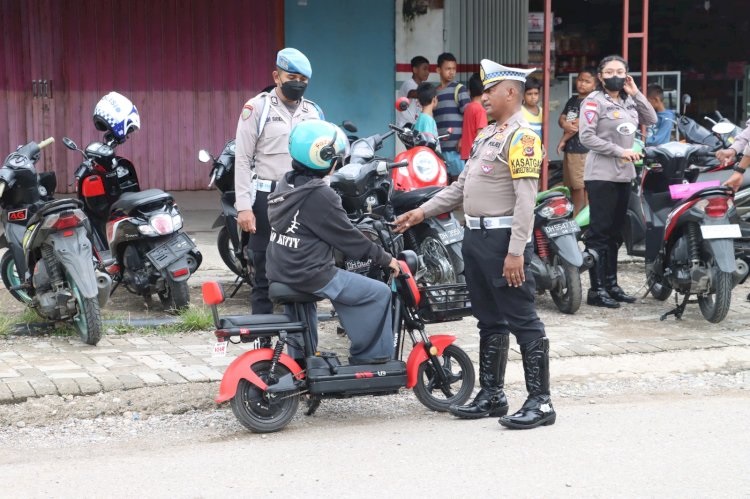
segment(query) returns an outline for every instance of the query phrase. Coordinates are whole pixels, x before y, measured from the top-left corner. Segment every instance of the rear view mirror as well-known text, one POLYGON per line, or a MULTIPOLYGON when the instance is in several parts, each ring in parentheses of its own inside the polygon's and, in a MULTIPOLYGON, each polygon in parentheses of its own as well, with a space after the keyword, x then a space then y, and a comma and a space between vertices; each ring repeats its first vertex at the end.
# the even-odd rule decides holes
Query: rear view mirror
POLYGON ((409 99, 405 97, 400 97, 400 98, 396 100, 395 106, 398 111, 406 111, 409 107, 409 99))
POLYGON ((200 150, 198 156, 199 161, 205 163, 207 163, 211 161, 211 157, 209 153, 208 152, 204 150, 200 150))
POLYGON ((735 128, 733 124, 725 122, 719 122, 712 127, 712 131, 720 135, 731 133, 735 128))

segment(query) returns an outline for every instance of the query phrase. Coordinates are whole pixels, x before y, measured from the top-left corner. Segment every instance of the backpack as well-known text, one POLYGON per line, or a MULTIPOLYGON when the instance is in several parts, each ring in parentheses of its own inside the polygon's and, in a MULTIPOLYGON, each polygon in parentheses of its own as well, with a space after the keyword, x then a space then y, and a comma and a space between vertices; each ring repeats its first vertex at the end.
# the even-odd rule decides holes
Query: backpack
POLYGON ((459 83, 458 82, 454 90, 454 100, 457 106, 460 106, 459 99, 459 93, 461 89, 462 87, 463 89, 463 84, 459 83))

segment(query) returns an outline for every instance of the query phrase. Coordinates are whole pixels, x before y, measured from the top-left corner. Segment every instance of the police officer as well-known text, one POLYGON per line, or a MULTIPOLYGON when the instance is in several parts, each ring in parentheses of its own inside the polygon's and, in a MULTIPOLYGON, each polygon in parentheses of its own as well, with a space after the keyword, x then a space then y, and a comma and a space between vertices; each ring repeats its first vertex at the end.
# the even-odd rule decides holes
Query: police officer
POLYGON ((746 128, 737 135, 729 148, 717 151, 715 155, 722 163, 727 164, 734 160, 739 153, 748 154, 743 152, 750 143, 750 119, 745 123, 746 128))
POLYGON ((535 200, 543 154, 539 136, 530 129, 521 112, 526 76, 533 71, 506 67, 486 59, 480 64, 483 87, 482 104, 495 122, 480 131, 475 140, 466 167, 457 180, 424 205, 401 216, 396 220, 398 232, 402 232, 425 219, 463 205, 466 222, 463 249, 466 280, 474 315, 477 319, 480 334, 479 377, 481 389, 471 404, 453 407, 449 410, 456 416, 469 419, 501 415, 499 422, 506 427, 523 429, 553 424, 557 418, 550 399, 549 362, 549 342, 535 308, 535 283, 528 267, 532 254, 531 238, 533 226, 535 200), (515 336, 521 350, 528 397, 521 409, 511 416, 506 416, 509 407, 503 388, 511 331, 515 336))
POLYGON ((276 87, 269 91, 261 93, 244 104, 238 123, 236 136, 235 183, 236 199, 235 206, 238 212, 238 223, 241 229, 251 234, 248 247, 250 251, 255 272, 255 278, 251 294, 252 314, 273 314, 273 305, 268 296, 268 280, 266 276, 266 250, 269 242, 270 230, 267 213, 267 198, 283 175, 291 169, 291 158, 288 148, 289 135, 294 125, 307 119, 323 119, 323 113, 315 103, 303 97, 312 71, 310 63, 306 56, 295 48, 284 48, 277 53, 276 69, 272 74, 276 87))
POLYGON ((602 87, 588 95, 581 104, 579 124, 579 138, 583 146, 589 149, 585 164, 584 181, 589 196, 590 214, 590 227, 587 237, 587 249, 595 258, 595 264, 589 271, 591 284, 587 297, 587 304, 600 307, 619 308, 620 302, 633 303, 637 298, 626 294, 617 282, 617 255, 622 242, 621 229, 625 222, 632 181, 636 175, 633 162, 641 158, 642 154, 632 149, 636 131, 640 125, 649 126, 657 122, 656 112, 645 96, 639 91, 632 77, 628 73, 628 64, 621 56, 613 55, 604 58, 599 65, 597 76, 602 87))

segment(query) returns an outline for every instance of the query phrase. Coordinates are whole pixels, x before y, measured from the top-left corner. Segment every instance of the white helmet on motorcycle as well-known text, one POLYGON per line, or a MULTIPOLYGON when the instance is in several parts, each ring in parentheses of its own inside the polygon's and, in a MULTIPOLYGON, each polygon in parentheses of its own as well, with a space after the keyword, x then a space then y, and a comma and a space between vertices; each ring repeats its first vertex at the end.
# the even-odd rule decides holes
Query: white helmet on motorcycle
POLYGON ((137 109, 129 99, 122 95, 116 92, 112 92, 102 97, 96 105, 93 114, 93 120, 97 130, 111 133, 115 140, 119 143, 124 142, 129 134, 140 128, 140 117, 137 109))

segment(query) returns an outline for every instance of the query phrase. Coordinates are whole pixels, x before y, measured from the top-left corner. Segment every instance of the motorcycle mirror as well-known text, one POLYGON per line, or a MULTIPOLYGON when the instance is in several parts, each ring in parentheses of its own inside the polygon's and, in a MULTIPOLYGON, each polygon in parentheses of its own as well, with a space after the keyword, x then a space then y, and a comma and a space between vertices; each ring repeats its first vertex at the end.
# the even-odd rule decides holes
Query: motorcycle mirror
POLYGON ((682 102, 683 106, 686 106, 690 104, 691 102, 691 96, 688 94, 683 94, 682 98, 682 102))
POLYGON ((346 120, 342 122, 342 127, 347 131, 351 133, 355 133, 359 130, 358 129, 354 123, 349 120, 346 120))
POLYGON ((78 150, 76 143, 71 139, 67 137, 63 137, 63 143, 68 149, 73 150, 78 150))
POLYGON ((398 111, 406 111, 409 107, 409 99, 406 97, 401 97, 396 100, 395 106, 398 111))
POLYGON ((730 123, 724 122, 719 122, 712 127, 712 131, 717 134, 722 135, 730 133, 734 130, 735 126, 730 123))
POLYGON ((199 161, 203 163, 207 163, 211 161, 211 157, 209 153, 205 150, 201 149, 199 152, 198 157, 199 161))

